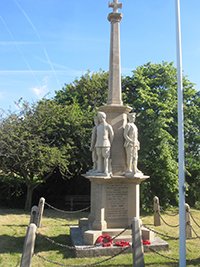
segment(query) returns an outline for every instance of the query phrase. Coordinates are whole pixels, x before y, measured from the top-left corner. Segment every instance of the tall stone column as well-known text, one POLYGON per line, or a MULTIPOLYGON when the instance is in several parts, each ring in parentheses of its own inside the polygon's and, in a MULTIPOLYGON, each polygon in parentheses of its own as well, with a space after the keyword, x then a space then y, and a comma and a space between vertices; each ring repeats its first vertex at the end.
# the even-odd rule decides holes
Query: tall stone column
POLYGON ((110 54, 109 75, 109 80, 108 99, 107 104, 110 105, 122 105, 121 86, 121 72, 120 51, 120 29, 119 24, 122 18, 122 14, 120 13, 111 13, 108 15, 108 19, 111 23, 110 47, 110 54))
POLYGON ((111 23, 110 47, 110 52, 109 73, 109 82, 108 99, 107 104, 110 105, 122 105, 121 88, 121 72, 120 51, 120 29, 119 25, 122 18, 122 14, 113 12, 108 15, 108 19, 111 23))

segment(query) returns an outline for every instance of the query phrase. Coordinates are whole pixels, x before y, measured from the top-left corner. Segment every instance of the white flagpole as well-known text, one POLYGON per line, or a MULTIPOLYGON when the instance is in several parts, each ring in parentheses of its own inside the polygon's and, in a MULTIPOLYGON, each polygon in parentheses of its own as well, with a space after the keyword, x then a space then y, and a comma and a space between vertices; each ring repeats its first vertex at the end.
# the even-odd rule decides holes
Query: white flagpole
POLYGON ((180 0, 176 0, 176 28, 177 34, 176 32, 177 40, 177 69, 178 91, 178 152, 179 174, 179 267, 186 267, 186 230, 185 209, 185 175, 184 142, 184 126, 183 103, 183 93, 182 70, 182 55, 181 38, 181 34, 180 11, 180 0))

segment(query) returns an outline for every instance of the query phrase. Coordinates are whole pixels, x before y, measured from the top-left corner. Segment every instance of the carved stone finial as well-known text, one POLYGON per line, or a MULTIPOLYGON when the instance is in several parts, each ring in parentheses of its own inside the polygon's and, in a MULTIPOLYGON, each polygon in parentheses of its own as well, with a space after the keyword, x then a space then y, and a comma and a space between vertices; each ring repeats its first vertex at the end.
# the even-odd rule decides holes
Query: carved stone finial
POLYGON ((118 0, 113 0, 113 2, 109 2, 109 7, 113 8, 113 13, 118 13, 118 8, 122 9, 120 8, 122 8, 122 3, 119 3, 118 0))

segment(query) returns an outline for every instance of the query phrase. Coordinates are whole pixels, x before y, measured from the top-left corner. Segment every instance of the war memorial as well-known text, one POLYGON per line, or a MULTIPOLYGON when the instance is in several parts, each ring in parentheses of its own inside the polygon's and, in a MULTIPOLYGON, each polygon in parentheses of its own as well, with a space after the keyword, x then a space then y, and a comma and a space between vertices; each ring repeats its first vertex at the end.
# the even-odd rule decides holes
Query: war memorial
POLYGON ((124 229, 126 229, 123 234, 123 239, 131 242, 131 225, 133 218, 139 219, 141 224, 142 238, 146 240, 150 240, 154 246, 166 247, 167 243, 160 239, 156 238, 152 232, 142 226, 142 222, 140 218, 140 188, 140 184, 151 178, 138 169, 138 153, 140 149, 140 143, 138 139, 138 130, 135 123, 137 115, 134 111, 134 107, 127 106, 123 105, 122 97, 121 80, 120 45, 120 23, 122 19, 122 15, 119 11, 123 6, 118 0, 114 0, 108 5, 113 11, 107 16, 111 26, 110 33, 109 82, 107 104, 98 108, 97 114, 94 119, 94 126, 91 130, 91 143, 90 147, 93 164, 93 168, 83 175, 91 184, 91 204, 89 217, 80 219, 78 227, 71 227, 71 237, 74 245, 80 253, 77 253, 78 256, 93 256, 96 254, 106 255, 110 254, 106 250, 96 253, 94 249, 82 250, 83 246, 89 246, 94 245, 97 238, 103 234, 108 234, 114 237, 124 229))

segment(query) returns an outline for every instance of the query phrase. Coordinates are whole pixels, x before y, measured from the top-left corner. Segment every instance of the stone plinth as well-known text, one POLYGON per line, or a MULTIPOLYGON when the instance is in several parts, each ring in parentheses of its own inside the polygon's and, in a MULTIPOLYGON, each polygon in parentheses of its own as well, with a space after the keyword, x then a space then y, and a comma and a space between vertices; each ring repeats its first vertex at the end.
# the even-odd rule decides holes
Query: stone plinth
MULTIPOLYGON (((76 226, 71 226, 70 228, 70 232, 72 243, 73 244, 76 257, 90 257, 109 256, 113 256, 113 255, 121 252, 125 248, 121 247, 112 246, 110 247, 92 246, 90 245, 94 244, 95 238, 104 233, 109 233, 111 236, 116 235, 116 232, 109 230, 105 232, 97 231, 93 231, 95 235, 92 235, 92 231, 88 231, 87 240, 87 246, 83 236, 83 235, 80 227, 76 226)), ((158 237, 155 237, 153 241, 152 239, 151 245, 144 245, 144 252, 151 252, 151 248, 152 249, 156 251, 164 250, 168 250, 169 246, 167 242, 158 237)), ((127 250, 122 253, 132 253, 132 247, 130 246, 127 250)), ((116 229, 116 231, 120 231, 122 229, 116 229)), ((129 236, 131 240, 131 232, 129 236)), ((122 239, 125 240, 125 238, 122 239)))
POLYGON ((91 184, 91 212, 89 216, 89 224, 91 230, 104 230, 110 228, 126 228, 130 226, 133 218, 135 217, 139 218, 140 214, 140 191, 139 187, 140 183, 149 178, 149 176, 143 176, 131 178, 127 178, 124 176, 114 176, 110 177, 92 176, 85 175, 86 178, 90 180, 91 184))

